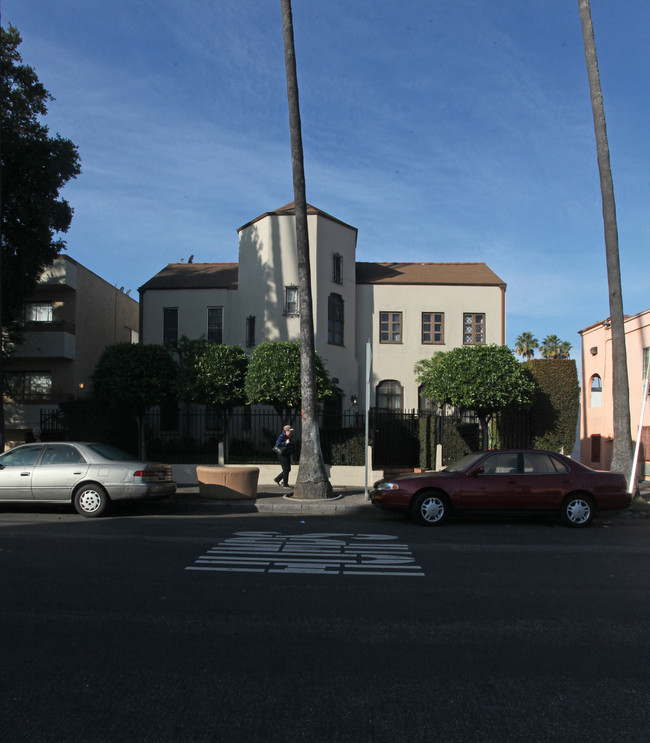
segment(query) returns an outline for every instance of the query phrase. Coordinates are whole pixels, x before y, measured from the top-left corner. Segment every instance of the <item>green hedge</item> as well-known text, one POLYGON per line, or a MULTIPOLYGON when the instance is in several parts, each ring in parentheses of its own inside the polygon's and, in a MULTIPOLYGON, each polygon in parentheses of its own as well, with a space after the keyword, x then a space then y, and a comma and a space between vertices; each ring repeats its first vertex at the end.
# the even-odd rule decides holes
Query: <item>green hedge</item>
POLYGON ((579 411, 580 391, 575 360, 547 359, 537 359, 523 364, 536 382, 537 388, 531 411, 531 419, 533 446, 536 449, 546 449, 571 454, 575 444, 579 411))

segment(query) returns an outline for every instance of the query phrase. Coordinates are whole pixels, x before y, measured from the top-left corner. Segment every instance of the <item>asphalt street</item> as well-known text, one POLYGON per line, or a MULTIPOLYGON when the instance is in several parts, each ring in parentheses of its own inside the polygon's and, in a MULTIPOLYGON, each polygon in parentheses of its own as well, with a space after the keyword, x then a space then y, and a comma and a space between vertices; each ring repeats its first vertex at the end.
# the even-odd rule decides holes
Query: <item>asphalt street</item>
POLYGON ((127 504, 96 520, 87 520, 62 507, 46 511, 15 508, 0 511, 0 563, 2 654, 0 669, 0 740, 9 742, 236 741, 639 741, 648 739, 650 689, 647 620, 650 604, 648 571, 650 520, 600 519, 590 529, 572 530, 545 519, 495 518, 454 522, 437 529, 419 527, 401 516, 363 508, 330 516, 305 513, 240 513, 199 504, 162 503, 147 505, 127 504))

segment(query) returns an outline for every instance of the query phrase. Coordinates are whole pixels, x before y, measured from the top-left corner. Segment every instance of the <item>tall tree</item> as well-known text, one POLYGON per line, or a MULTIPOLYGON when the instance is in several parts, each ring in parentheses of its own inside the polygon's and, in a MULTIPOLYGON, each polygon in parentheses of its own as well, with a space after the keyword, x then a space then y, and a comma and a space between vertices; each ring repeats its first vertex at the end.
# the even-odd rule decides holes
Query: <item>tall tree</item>
POLYGON ((540 348, 541 356, 545 359, 553 359, 557 358, 561 341, 558 336, 554 334, 550 334, 543 339, 540 348))
POLYGON ((603 100, 590 6, 589 0, 578 0, 589 83, 596 142, 602 202, 612 341, 613 426, 614 434, 611 469, 625 473, 629 478, 633 459, 626 348, 616 212, 614 192, 603 100))
POLYGON ((515 351, 516 354, 523 357, 525 361, 529 361, 533 359, 535 353, 535 349, 539 348, 539 342, 530 331, 524 331, 516 338, 515 351))
MULTIPOLYGON (((43 270, 50 265, 65 247, 65 243, 55 235, 68 231, 73 212, 68 202, 58 196, 61 188, 80 173, 80 163, 77 148, 72 142, 59 136, 50 137, 48 128, 41 120, 47 112, 47 103, 53 98, 40 82, 33 68, 23 63, 18 48, 21 42, 20 34, 15 27, 9 25, 8 29, 0 28, 0 94, 1 98, 0 143, 1 154, 0 285, 0 322, 3 351, 8 338, 16 338, 15 329, 20 320, 24 300, 33 292, 43 270)), ((4 449, 4 415, 0 421, 0 446, 4 449)), ((2 383, 0 365, 0 388, 2 383)))
POLYGON ((331 496, 332 488, 328 478, 322 454, 318 424, 318 405, 314 365, 315 353, 307 213, 302 139, 291 0, 281 0, 289 114, 297 244, 301 353, 302 427, 301 453, 294 493, 296 497, 310 499, 323 499, 331 496))

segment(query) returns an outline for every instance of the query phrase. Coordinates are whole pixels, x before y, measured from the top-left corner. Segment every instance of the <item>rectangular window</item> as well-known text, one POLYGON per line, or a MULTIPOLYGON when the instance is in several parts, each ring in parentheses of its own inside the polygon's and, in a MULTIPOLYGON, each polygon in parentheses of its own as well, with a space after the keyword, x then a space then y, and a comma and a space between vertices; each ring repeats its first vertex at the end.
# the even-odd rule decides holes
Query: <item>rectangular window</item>
POLYGON ((402 312, 380 312, 380 324, 379 337, 380 343, 402 343, 402 312))
POLYGON ((486 343, 485 326, 485 314, 464 313, 463 318, 463 345, 481 345, 486 343))
POLYGON ((7 372, 5 376, 5 384, 7 396, 14 401, 21 401, 40 400, 48 398, 52 395, 52 374, 49 372, 7 372))
POLYGON ((250 348, 251 347, 255 346, 255 316, 249 316, 246 320, 246 346, 250 348))
POLYGON ((422 344, 444 344, 444 313, 426 312, 422 312, 422 344))
POLYGON ((334 283, 341 284, 343 283, 343 277, 342 262, 343 258, 341 254, 335 253, 333 256, 333 269, 332 280, 334 283))
POLYGON ((220 344, 223 342, 223 308, 220 307, 207 308, 207 340, 220 344))
POLYGON ((328 343, 334 345, 343 346, 344 312, 344 306, 342 297, 337 294, 331 294, 328 299, 328 343))
POLYGON ((163 342, 178 340, 178 308, 167 308, 163 308, 163 342))
POLYGON ((298 315, 298 287, 294 286, 287 286, 285 289, 285 315, 298 315))
POLYGON ((53 307, 51 302, 26 302, 24 308, 24 318, 25 322, 51 323, 53 320, 53 307))
POLYGON ((642 366, 643 364, 642 373, 642 380, 645 382, 647 376, 649 359, 650 359, 650 347, 644 347, 642 357, 643 355, 642 366))

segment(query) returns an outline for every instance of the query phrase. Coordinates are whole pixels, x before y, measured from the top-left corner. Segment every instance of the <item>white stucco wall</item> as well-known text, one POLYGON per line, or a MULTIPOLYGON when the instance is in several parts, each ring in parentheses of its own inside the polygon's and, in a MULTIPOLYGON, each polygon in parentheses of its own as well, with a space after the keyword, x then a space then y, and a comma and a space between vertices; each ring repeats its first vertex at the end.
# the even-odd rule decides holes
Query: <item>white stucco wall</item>
POLYGON ((505 334, 502 318, 504 314, 502 292, 499 287, 473 286, 429 286, 376 284, 357 286, 357 346, 356 355, 360 363, 359 387, 365 389, 365 344, 370 339, 372 344, 371 406, 375 404, 375 388, 380 381, 391 379, 398 380, 404 389, 404 409, 418 408, 418 387, 413 369, 417 361, 431 357, 436 351, 448 351, 463 344, 463 313, 468 312, 485 314, 486 343, 501 345, 505 334), (423 312, 443 312, 445 321, 444 344, 421 344, 421 316, 423 312), (380 312, 402 312, 402 344, 379 343, 379 320, 380 312))

